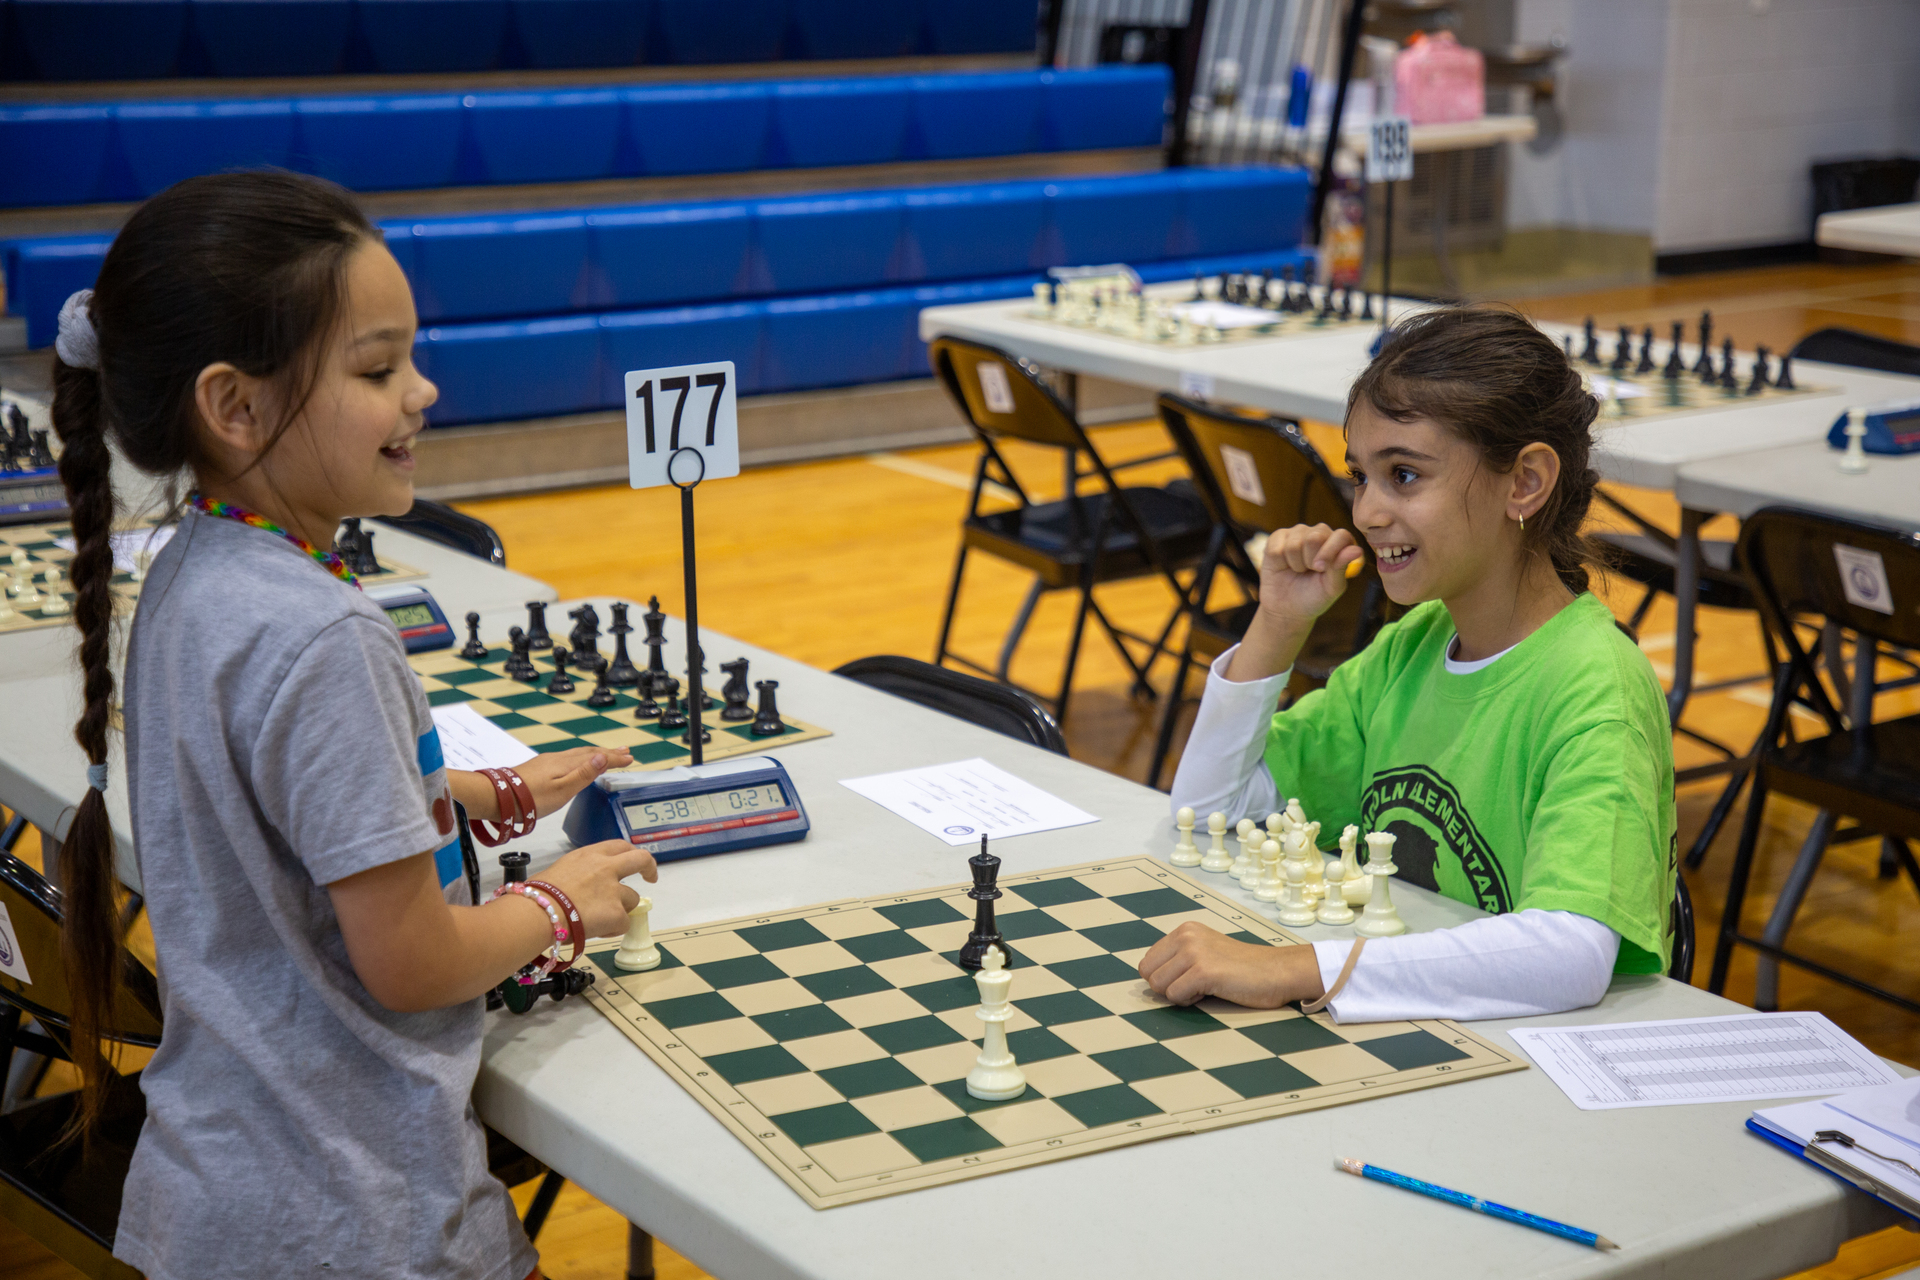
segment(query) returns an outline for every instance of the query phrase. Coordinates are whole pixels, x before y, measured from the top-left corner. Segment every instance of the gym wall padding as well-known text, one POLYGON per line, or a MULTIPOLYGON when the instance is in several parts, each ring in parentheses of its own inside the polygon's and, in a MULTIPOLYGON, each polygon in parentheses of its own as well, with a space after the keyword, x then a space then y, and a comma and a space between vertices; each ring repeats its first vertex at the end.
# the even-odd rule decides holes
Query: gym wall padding
MULTIPOLYGON (((903 284, 1010 276, 1059 265, 1113 262, 1144 263, 1289 248, 1299 244, 1311 182, 1305 170, 1250 167, 1166 169, 1152 173, 838 193, 797 197, 595 208, 520 215, 464 216, 382 223, 389 244, 409 277, 423 324, 789 295, 814 295, 903 284)), ((10 312, 26 317, 30 347, 52 342, 59 307, 71 290, 89 286, 111 237, 83 236, 15 240, 5 248, 10 312)))
MULTIPOLYGON (((625 370, 724 359, 734 360, 741 395, 823 388, 928 376, 926 348, 917 335, 918 312, 927 307, 1025 296, 1042 277, 1038 272, 1004 278, 685 308, 634 311, 552 320, 434 326, 422 330, 415 345, 414 361, 440 388, 440 399, 426 412, 430 425, 445 426, 616 409, 622 407, 625 370)), ((1314 261, 1309 250, 1285 250, 1144 264, 1138 270, 1148 283, 1184 278, 1201 272, 1304 269, 1314 261)))
MULTIPOLYGON (((187 176, 261 164, 317 173, 362 191, 628 178, 788 167, 819 167, 1161 145, 1169 72, 1157 65, 1007 73, 973 73, 463 94, 416 94, 0 105, 0 203, 14 207, 140 200, 187 176)), ((438 0, 364 0, 396 6, 438 0)))
POLYGON ((16 80, 133 80, 193 76, 241 77, 581 68, 1032 52, 1036 44, 1035 0, 578 0, 0 0, 0 77, 16 80))

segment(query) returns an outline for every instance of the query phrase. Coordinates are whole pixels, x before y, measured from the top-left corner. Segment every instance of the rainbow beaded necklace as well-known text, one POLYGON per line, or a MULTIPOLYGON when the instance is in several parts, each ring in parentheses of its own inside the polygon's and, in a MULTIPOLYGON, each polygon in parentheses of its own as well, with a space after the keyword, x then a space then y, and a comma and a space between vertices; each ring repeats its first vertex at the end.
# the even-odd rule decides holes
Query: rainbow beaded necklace
POLYGON ((297 535, 282 528, 260 515, 235 504, 209 499, 195 491, 187 497, 190 506, 207 515, 235 521, 276 534, 304 552, 334 576, 357 589, 361 589, 357 577, 337 552, 321 550, 297 535))

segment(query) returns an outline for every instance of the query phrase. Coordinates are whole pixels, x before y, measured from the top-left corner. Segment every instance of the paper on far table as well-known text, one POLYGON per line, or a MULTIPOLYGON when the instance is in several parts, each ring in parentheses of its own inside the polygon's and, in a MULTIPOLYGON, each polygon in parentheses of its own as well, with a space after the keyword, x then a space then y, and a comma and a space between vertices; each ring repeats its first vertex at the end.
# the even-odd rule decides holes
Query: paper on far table
POLYGON ((447 767, 465 771, 514 766, 533 758, 537 753, 464 703, 432 708, 431 714, 437 728, 447 767))
POLYGON ((976 842, 983 835, 998 838, 1046 831, 1094 822, 1097 818, 977 757, 969 760, 842 781, 842 785, 904 818, 953 847, 976 842))
MULTIPOLYGON (((110 533, 109 538, 116 572, 134 573, 139 569, 137 557, 143 550, 150 557, 156 556, 171 540, 178 526, 173 524, 164 524, 159 526, 110 533)), ((55 545, 69 552, 75 551, 78 543, 71 537, 55 538, 55 545)))
POLYGON ((1733 1101, 1828 1094, 1900 1080, 1900 1076, 1823 1015, 1806 1012, 1783 1012, 1646 1022, 1515 1029, 1510 1033, 1523 1051, 1583 1110, 1733 1101))

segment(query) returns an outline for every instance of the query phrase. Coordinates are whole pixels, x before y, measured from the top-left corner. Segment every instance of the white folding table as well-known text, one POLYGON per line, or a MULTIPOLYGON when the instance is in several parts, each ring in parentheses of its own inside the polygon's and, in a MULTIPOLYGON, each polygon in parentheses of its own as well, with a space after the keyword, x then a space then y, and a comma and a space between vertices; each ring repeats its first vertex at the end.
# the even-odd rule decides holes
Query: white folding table
POLYGON ((1816 221, 1816 241, 1819 245, 1852 250, 1910 256, 1920 255, 1920 202, 1900 205, 1822 214, 1816 221))

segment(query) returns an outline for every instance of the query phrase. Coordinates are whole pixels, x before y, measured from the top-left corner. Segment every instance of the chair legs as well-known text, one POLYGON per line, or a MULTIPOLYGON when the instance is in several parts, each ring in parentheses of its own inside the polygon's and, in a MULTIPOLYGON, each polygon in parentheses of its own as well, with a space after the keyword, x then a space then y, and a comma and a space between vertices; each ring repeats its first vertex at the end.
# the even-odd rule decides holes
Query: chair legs
POLYGON ((1188 671, 1193 661, 1190 639, 1178 660, 1157 735, 1147 780, 1148 787, 1158 789, 1160 785, 1160 777, 1169 754, 1175 725, 1179 715, 1188 671))
POLYGON ((1083 638, 1088 611, 1097 609, 1092 599, 1091 584, 1083 570, 1079 602, 1068 646, 1060 690, 1055 701, 1056 718, 1064 725, 1067 718, 1067 706, 1075 670, 1083 638))
POLYGON ((1723 994, 1759 834, 1767 794, 1763 766, 1756 765, 1753 774, 1753 789, 1743 822, 1740 840, 1732 869, 1707 989, 1715 994, 1723 994))
POLYGON ((964 568, 968 554, 968 548, 963 538, 958 552, 942 619, 934 660, 936 666, 943 665, 949 651, 951 629, 961 587, 964 568))
POLYGON ((1037 574, 1004 639, 995 670, 996 677, 1004 683, 1010 683, 1010 666, 1017 646, 1045 589, 1043 581, 1037 574))
POLYGON ((1695 870, 1700 866, 1746 784, 1751 772, 1751 767, 1735 770, 1717 799, 1705 823, 1683 859, 1687 870, 1695 870))
MULTIPOLYGON (((1795 916, 1823 857, 1836 825, 1836 816, 1831 810, 1821 810, 1817 814, 1777 900, 1762 935, 1762 940, 1773 947, 1783 947, 1795 916)), ((1775 1011, 1778 1007, 1779 960, 1763 951, 1759 958, 1754 1007, 1763 1011, 1775 1011)))
POLYGON ((523 1227, 530 1241, 537 1242, 538 1237, 565 1182, 564 1176, 550 1168, 543 1177, 522 1220, 523 1227))

